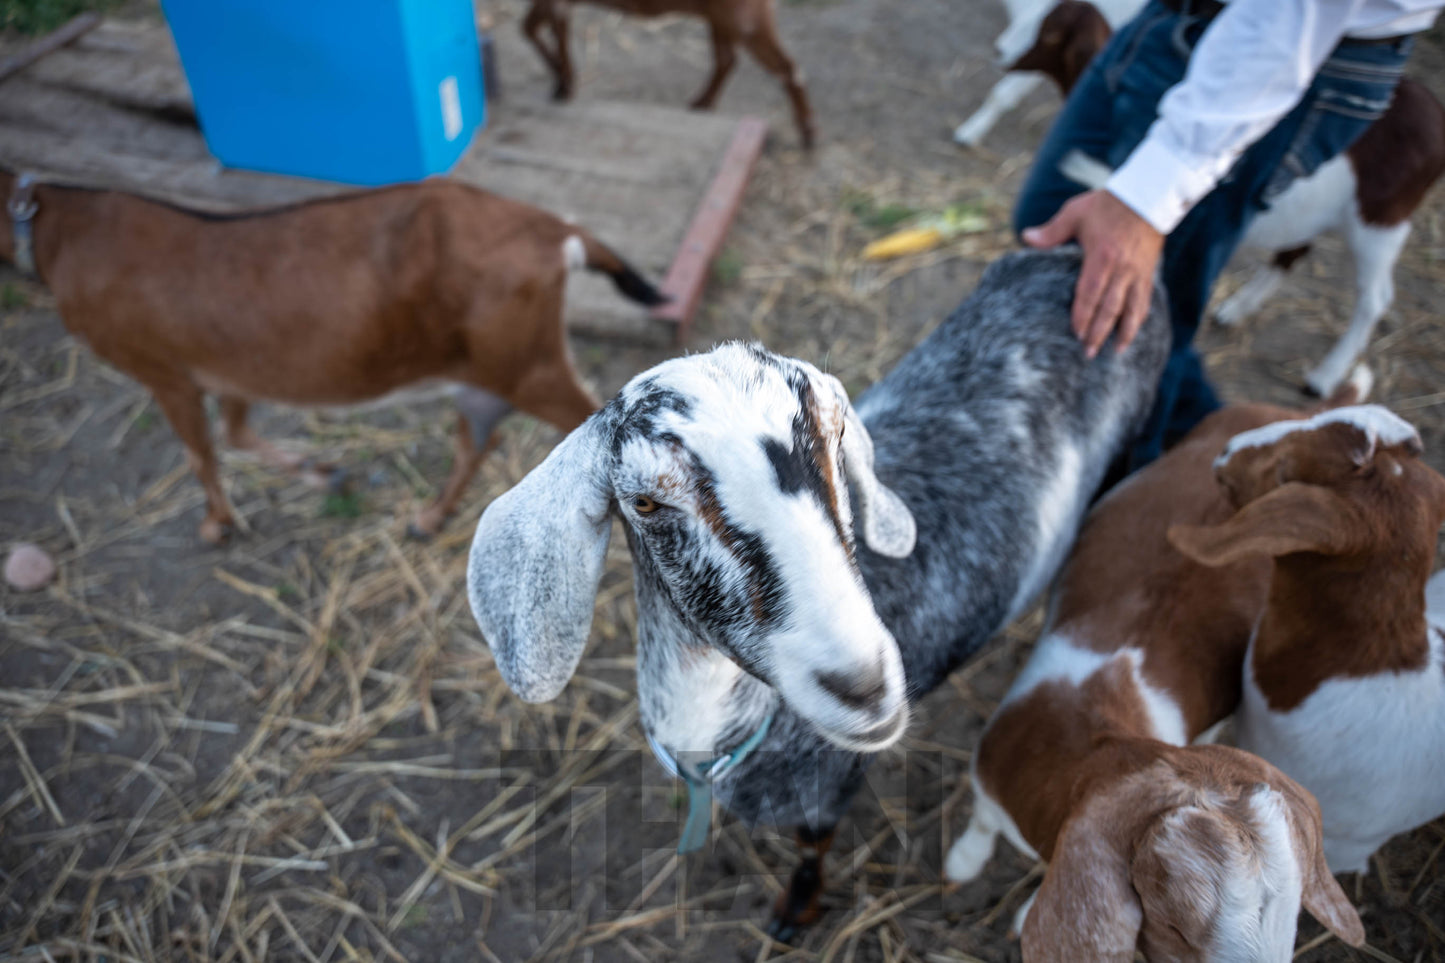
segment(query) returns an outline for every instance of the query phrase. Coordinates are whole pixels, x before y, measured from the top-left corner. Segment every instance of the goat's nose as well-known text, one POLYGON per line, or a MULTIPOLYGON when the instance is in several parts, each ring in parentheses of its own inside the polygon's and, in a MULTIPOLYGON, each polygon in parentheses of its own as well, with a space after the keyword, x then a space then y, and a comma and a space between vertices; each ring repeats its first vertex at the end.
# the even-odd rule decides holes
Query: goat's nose
POLYGON ((866 670, 848 673, 834 672, 817 672, 814 676, 821 687, 851 709, 859 711, 877 710, 886 693, 887 685, 885 673, 882 664, 876 664, 866 670))

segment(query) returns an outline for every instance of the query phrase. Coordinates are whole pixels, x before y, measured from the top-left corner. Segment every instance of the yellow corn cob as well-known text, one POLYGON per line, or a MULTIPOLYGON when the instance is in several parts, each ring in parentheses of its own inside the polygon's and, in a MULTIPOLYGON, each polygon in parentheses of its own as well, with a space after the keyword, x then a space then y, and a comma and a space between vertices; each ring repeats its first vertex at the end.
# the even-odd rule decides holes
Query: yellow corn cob
POLYGON ((883 260, 928 251, 944 240, 944 233, 938 227, 924 227, 901 230, 868 244, 863 251, 863 258, 869 260, 883 260))

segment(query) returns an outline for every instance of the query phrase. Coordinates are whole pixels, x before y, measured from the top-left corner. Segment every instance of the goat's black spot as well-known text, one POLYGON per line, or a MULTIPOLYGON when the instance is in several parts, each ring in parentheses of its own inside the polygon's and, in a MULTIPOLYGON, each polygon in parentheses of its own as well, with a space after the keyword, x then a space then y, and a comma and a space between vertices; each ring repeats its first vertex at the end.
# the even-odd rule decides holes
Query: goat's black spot
POLYGON ((635 417, 649 417, 664 411, 676 413, 685 417, 691 414, 692 400, 686 395, 674 389, 662 387, 652 386, 634 406, 633 413, 635 417))
POLYGON ((692 413, 692 400, 681 392, 659 385, 657 378, 649 378, 637 386, 640 396, 630 407, 627 413, 627 423, 631 432, 648 439, 659 439, 664 433, 661 426, 661 416, 665 413, 673 413, 685 418, 692 413))
POLYGON ((825 460, 821 450, 825 444, 814 411, 811 385, 805 377, 797 376, 789 379, 799 406, 791 427, 791 448, 774 438, 764 437, 759 443, 774 471, 777 483, 781 491, 787 494, 798 494, 806 490, 826 509, 830 508, 830 492, 820 466, 825 460))
POLYGON ((791 450, 775 439, 766 438, 759 441, 774 470, 779 487, 784 493, 797 494, 807 490, 823 509, 833 524, 841 543, 851 551, 851 538, 842 521, 837 503, 837 494, 824 474, 824 467, 830 465, 826 451, 827 442, 818 421, 814 394, 811 381, 799 371, 788 378, 798 406, 791 427, 791 450))
POLYGON ((773 468, 779 489, 786 494, 797 494, 806 487, 813 488, 808 477, 809 473, 808 460, 794 447, 791 451, 775 438, 763 438, 760 443, 765 454, 773 468))

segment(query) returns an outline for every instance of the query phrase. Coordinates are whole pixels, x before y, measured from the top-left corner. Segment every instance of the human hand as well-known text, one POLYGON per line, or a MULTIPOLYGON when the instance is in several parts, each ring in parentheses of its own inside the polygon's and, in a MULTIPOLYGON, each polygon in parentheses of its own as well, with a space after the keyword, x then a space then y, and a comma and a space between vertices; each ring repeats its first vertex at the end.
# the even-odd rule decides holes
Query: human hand
POLYGON ((1073 332, 1084 344, 1086 356, 1093 359, 1114 328, 1118 328, 1116 350, 1122 351, 1131 343, 1148 315, 1155 273, 1165 237, 1110 192, 1099 188, 1074 197, 1046 224, 1024 230, 1022 238, 1030 247, 1049 248, 1075 239, 1083 249, 1084 257, 1074 296, 1071 318, 1073 332))

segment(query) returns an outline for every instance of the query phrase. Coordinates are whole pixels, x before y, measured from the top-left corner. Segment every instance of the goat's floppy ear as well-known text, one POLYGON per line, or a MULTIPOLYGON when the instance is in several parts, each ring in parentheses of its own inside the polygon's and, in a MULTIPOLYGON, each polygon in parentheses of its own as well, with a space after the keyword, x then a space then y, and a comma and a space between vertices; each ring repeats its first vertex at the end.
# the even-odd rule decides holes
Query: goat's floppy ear
POLYGON ((870 435, 852 406, 845 401, 845 427, 842 440, 845 473, 858 498, 858 527, 867 546, 880 555, 893 558, 903 558, 912 553, 916 540, 916 523, 914 517, 898 496, 879 482, 874 473, 874 451, 870 435))
POLYGON ((476 527, 467 569, 468 596, 474 616, 493 653, 503 680, 523 701, 541 702, 556 698, 573 674, 589 635, 598 583, 611 532, 610 504, 612 496, 605 469, 607 410, 603 409, 566 437, 537 468, 487 507, 476 527))
POLYGON ((1088 809, 1070 818, 1062 829, 1053 856, 1021 931, 1024 963, 1056 963, 1060 961, 1098 961, 1102 963, 1132 963, 1143 918, 1142 906, 1133 888, 1126 856, 1103 835, 1099 819, 1091 818, 1088 809))
POLYGON ((1365 932, 1357 911, 1341 888, 1328 867, 1321 847, 1316 841, 1312 860, 1302 867, 1302 906, 1314 918, 1344 942, 1353 947, 1361 947, 1365 941, 1365 932))
POLYGON ((1184 555, 1206 566, 1220 567, 1250 556, 1276 557, 1305 551, 1331 555, 1346 554, 1358 543, 1355 534, 1362 522, 1354 507, 1343 497, 1324 487, 1293 482, 1281 486, 1246 505, 1227 521, 1215 526, 1173 525, 1166 532, 1170 543, 1184 555))
POLYGON ((1273 786, 1285 799, 1293 846, 1301 874, 1301 905, 1314 918, 1348 945, 1359 947, 1366 941, 1363 926, 1356 910, 1331 873, 1324 855, 1320 812, 1314 797, 1306 790, 1281 773, 1273 786))

